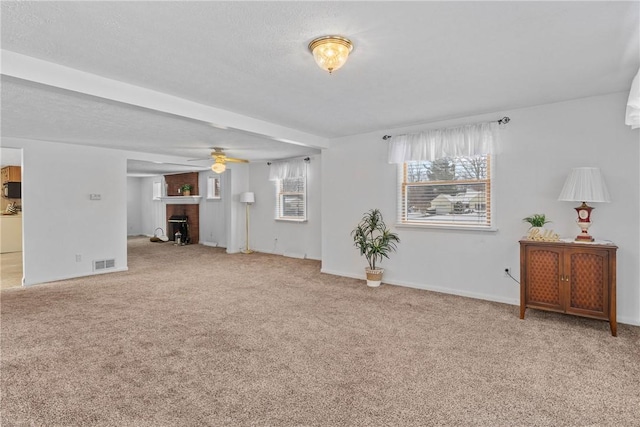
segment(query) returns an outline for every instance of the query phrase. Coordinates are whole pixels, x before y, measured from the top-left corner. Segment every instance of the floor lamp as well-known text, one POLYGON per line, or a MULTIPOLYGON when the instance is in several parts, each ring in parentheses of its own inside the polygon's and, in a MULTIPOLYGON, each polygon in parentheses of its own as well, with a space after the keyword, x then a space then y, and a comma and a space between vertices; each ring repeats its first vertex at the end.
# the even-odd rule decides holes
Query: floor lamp
POLYGON ((240 202, 245 203, 246 207, 246 249, 241 252, 245 254, 249 254, 253 253, 249 246, 250 235, 249 232, 249 205, 255 202, 255 197, 253 192, 245 192, 240 194, 240 202))

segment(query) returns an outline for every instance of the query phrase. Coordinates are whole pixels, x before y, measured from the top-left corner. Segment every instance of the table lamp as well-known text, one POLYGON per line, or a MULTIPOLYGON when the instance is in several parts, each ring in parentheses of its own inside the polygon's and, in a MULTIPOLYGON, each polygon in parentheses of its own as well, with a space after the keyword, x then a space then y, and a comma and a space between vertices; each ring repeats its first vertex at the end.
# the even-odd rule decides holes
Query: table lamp
POLYGON ((576 237, 575 241, 590 242, 594 241, 593 237, 589 235, 588 230, 591 225, 591 212, 594 208, 587 205, 587 202, 610 202, 610 198, 609 193, 600 172, 599 168, 587 167, 581 167, 577 168, 573 168, 567 179, 561 192, 558 200, 563 201, 568 201, 583 202, 580 206, 575 208, 578 214, 577 224, 581 229, 581 233, 576 237))

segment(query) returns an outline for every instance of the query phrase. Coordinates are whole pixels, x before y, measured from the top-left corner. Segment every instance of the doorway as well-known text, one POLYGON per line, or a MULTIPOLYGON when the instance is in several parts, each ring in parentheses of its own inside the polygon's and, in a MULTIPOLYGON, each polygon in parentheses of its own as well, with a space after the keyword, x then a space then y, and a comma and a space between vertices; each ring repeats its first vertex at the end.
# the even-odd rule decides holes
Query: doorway
POLYGON ((4 289, 22 286, 24 274, 23 263, 23 250, 22 189, 21 185, 22 177, 22 149, 1 147, 0 152, 0 160, 2 192, 0 198, 0 289, 4 289), (4 191, 6 187, 12 191, 4 191))

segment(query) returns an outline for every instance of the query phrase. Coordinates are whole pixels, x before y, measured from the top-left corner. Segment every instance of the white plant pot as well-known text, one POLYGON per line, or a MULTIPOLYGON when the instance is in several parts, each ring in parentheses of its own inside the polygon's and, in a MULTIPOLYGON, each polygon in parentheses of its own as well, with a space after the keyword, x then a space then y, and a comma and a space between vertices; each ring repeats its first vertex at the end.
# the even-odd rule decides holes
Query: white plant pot
POLYGON ((379 287, 382 281, 382 277, 384 270, 384 269, 379 268, 375 269, 365 268, 366 275, 367 279, 367 286, 372 287, 379 287))

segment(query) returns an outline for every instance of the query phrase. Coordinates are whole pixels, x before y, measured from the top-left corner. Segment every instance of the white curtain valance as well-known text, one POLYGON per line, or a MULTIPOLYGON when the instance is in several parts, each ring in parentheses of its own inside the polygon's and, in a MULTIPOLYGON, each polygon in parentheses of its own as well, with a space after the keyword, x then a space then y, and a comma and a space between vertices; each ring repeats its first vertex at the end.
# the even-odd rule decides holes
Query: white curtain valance
POLYGON ((625 124, 629 125, 633 129, 640 128, 640 69, 633 80, 627 104, 625 122, 625 124))
POLYGON ((271 162, 269 176, 269 180, 280 180, 285 179, 300 178, 306 176, 306 162, 302 159, 297 160, 293 160, 277 161, 271 162))
POLYGON ((410 161, 432 161, 440 158, 451 157, 467 157, 491 154, 495 148, 498 136, 497 132, 498 128, 498 122, 489 122, 452 128, 436 129, 414 134, 401 135, 392 137, 389 145, 388 156, 388 163, 402 163, 410 161))

